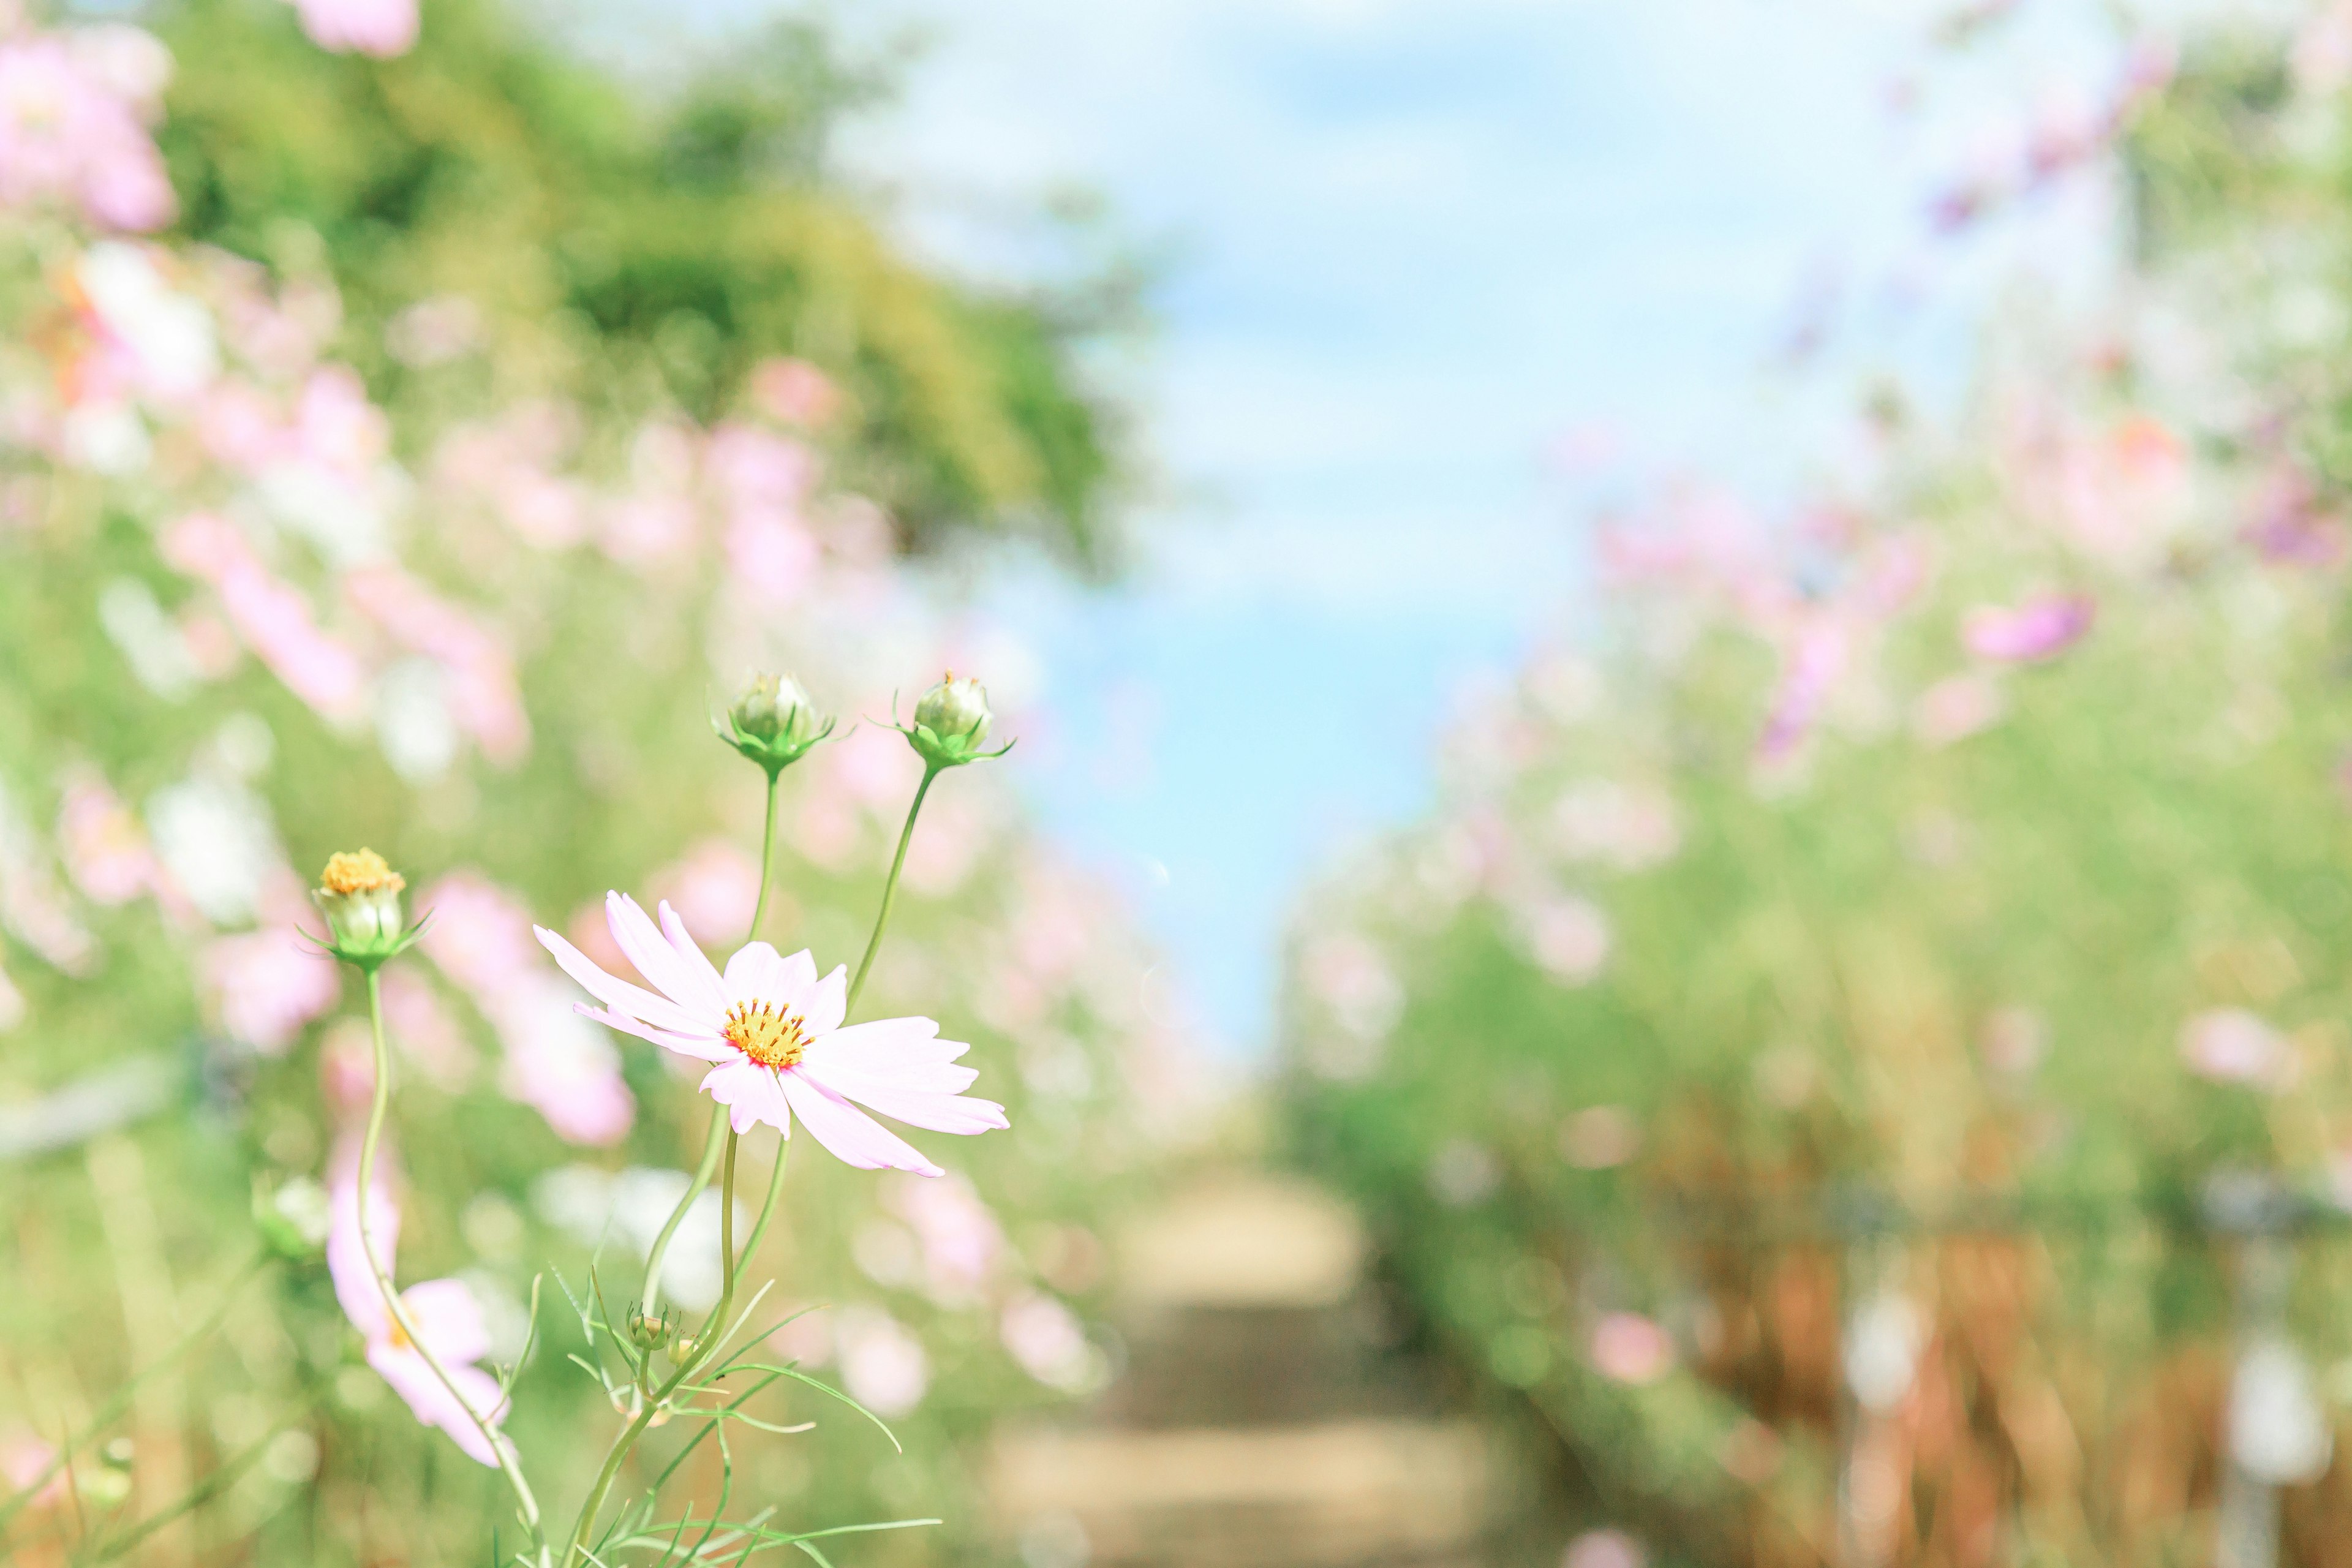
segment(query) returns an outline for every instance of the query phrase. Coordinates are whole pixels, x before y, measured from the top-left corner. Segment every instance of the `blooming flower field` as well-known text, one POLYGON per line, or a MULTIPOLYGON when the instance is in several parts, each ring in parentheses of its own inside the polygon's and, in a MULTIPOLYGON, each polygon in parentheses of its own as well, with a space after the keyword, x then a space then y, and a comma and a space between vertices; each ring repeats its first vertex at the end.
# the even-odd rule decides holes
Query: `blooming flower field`
POLYGON ((1691 485, 1601 531, 1606 634, 1557 644, 1465 705, 1448 749, 1443 810, 1332 877, 1297 921, 1287 1011, 1296 1155, 1358 1195, 1433 1335, 1527 1421, 1573 1510, 1596 1523, 1568 1560, 1796 1563, 2338 1562, 2352 1496, 2335 1454, 2352 1358, 2345 1237, 2352 1202, 2352 992, 2343 494, 2345 17, 2337 6, 2294 38, 2209 37, 2111 128, 2137 196, 2137 260, 2108 321, 2018 321, 1994 337, 1969 414, 1956 431, 1874 407, 1871 479, 1773 516, 1691 485))
MULTIPOLYGON (((422 37, 414 5, 309 0, 174 14, 171 46, 129 24, 11 22, 0 48, 0 1126, 11 1312, 0 1332, 0 1528, 16 1562, 677 1561, 674 1520, 740 1548, 801 1533, 952 1516, 953 1524, 874 1537, 859 1561, 928 1561, 971 1537, 970 1443, 997 1413, 1083 1395, 1107 1374, 1090 1316, 1102 1277, 1101 1215, 1148 1158, 1166 1041, 1136 1006, 1146 954, 1108 895, 1039 844, 981 742, 1018 738, 1024 721, 1013 636, 946 607, 901 561, 929 496, 984 522, 1048 473, 921 278, 833 219, 832 238, 894 288, 835 309, 831 350, 700 355, 683 310, 657 331, 535 309, 485 235, 477 276, 442 258, 399 292, 383 259, 430 249, 446 216, 330 217, 263 190, 268 146, 223 132, 235 41, 294 62, 234 107, 258 117, 275 90, 338 79, 393 118, 345 170, 461 100, 494 16, 467 8, 422 37), (781 1368, 747 1404, 750 1365, 781 1368)), ((500 165, 513 216, 559 202, 562 166, 500 165)), ((745 300, 789 263, 744 254, 745 300)), ((1009 304, 991 341, 1023 341, 1009 304)))

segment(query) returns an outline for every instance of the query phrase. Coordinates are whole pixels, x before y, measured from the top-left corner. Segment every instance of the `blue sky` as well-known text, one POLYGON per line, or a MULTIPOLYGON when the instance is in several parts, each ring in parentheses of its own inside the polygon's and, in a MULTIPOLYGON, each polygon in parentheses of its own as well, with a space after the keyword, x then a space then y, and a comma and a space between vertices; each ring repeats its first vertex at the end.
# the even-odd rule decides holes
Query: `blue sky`
POLYGON ((977 591, 1034 646, 1055 737, 1024 770, 1050 828, 1131 888, 1223 1050, 1246 1060, 1265 1051, 1281 927, 1299 889, 1336 852, 1428 804, 1430 743, 1465 679, 1504 667, 1538 633, 1575 636, 1592 613, 1580 576, 1578 519, 1603 487, 1699 470, 1769 494, 1841 469, 1858 380, 1890 370, 1948 403, 1964 381, 1974 325, 2023 272, 2085 298, 2100 272, 2108 202, 2098 180, 2085 181, 1956 247, 1930 242, 1922 214, 1936 182, 2008 142, 2034 106, 2101 90, 2117 52, 2091 0, 2030 0, 1962 51, 1927 47, 1951 4, 1850 0, 866 0, 839 24, 874 39, 911 26, 929 40, 902 101, 856 128, 846 156, 914 246, 960 273, 1017 279, 1051 272, 1066 257, 1035 213, 1048 193, 1085 187, 1107 198, 1115 230, 1169 258, 1150 336, 1096 367, 1139 417, 1157 479, 1137 507, 1142 563, 1129 584, 1094 595, 1038 567, 994 568, 977 591), (1617 431, 1619 471, 1571 483, 1543 458, 1565 431, 1617 431), (1806 295, 1828 301, 1831 349, 1802 376, 1774 362, 1806 295))

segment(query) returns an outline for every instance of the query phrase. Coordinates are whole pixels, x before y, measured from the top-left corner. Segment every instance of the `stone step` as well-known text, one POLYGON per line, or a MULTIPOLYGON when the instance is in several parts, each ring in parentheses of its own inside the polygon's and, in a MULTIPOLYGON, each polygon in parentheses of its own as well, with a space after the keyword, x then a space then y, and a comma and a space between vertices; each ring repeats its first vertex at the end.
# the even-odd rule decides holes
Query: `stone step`
POLYGON ((1360 1280, 1367 1242, 1354 1213, 1314 1184, 1276 1175, 1231 1173, 1191 1183, 1126 1229, 1118 1247, 1118 1277, 1124 1304, 1139 1312, 1175 1308, 1318 1308, 1336 1305, 1350 1297, 1360 1280))
POLYGON ((1010 1541, 1044 1545, 1024 1554, 1111 1568, 1444 1568, 1475 1561, 1497 1495, 1496 1457, 1483 1428, 1467 1422, 1361 1419, 1295 1426, 1137 1431, 1031 1428, 1001 1434, 991 1455, 988 1493, 997 1526, 1010 1541))
POLYGON ((1257 1426, 1330 1421, 1353 1416, 1433 1416, 1440 1404, 1427 1368, 1393 1352, 1393 1333, 1375 1301, 1361 1292, 1335 1307, 1278 1306, 1164 1309, 1129 1313, 1124 1321, 1127 1352, 1124 1372, 1097 1406, 1100 1421, 1128 1426, 1257 1426))

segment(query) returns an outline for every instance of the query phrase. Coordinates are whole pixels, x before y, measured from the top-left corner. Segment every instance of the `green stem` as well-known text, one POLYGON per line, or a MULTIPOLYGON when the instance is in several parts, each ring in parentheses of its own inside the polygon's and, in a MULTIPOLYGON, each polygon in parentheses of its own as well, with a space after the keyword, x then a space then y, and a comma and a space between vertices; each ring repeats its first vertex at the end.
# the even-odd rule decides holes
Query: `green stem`
POLYGON ((656 1312, 664 1261, 670 1241, 691 1205, 711 1182, 723 1146, 728 1115, 726 1106, 715 1106, 703 1155, 688 1186, 658 1235, 647 1258, 642 1289, 646 1311, 656 1312))
MULTIPOLYGON (((570 1568, 588 1557, 588 1537, 626 1458, 674 1391, 715 1353, 733 1293, 738 1271, 732 1247, 735 1167, 740 1137, 730 1128, 726 1140, 721 1208, 722 1252, 726 1280, 719 1305, 693 1349, 661 1389, 642 1402, 636 1415, 614 1438, 578 1517, 562 1558, 564 1568, 570 1568)), ((778 1183, 772 1181, 770 1202, 772 1205, 778 1183)))
POLYGON ((493 1452, 498 1467, 516 1494, 522 1519, 535 1540, 543 1545, 537 1502, 506 1443, 457 1389, 446 1370, 420 1337, 373 1246, 369 1219, 375 1157, 388 1108, 391 1073, 386 1035, 383 1020, 378 966, 364 969, 373 1048, 373 1087, 370 1115, 362 1141, 357 1179, 358 1231, 362 1251, 393 1321, 451 1397, 465 1410, 493 1452))
POLYGON ((66 1467, 71 1455, 89 1443, 130 1407, 136 1391, 205 1340, 221 1325, 244 1286, 268 1265, 268 1255, 259 1251, 233 1275, 215 1309, 158 1360, 126 1381, 81 1429, 67 1437, 47 1466, 26 1485, 0 1500, 0 1527, 4 1527, 66 1467))
MULTIPOLYGON (((670 1240, 696 1199, 708 1188, 721 1152, 728 1113, 724 1106, 715 1106, 703 1155, 692 1181, 664 1226, 649 1253, 642 1289, 646 1311, 657 1311, 662 1267, 670 1240)), ((780 772, 771 772, 768 776, 760 883, 748 940, 756 940, 761 928, 772 882, 773 847, 780 772)))
POLYGON ((845 1015, 854 1011, 878 951, 892 910, 896 893, 916 822, 930 784, 941 770, 929 765, 914 796, 898 841, 894 859, 886 883, 873 931, 847 991, 845 1015))
POLYGON ((769 771, 767 780, 759 890, 749 940, 756 940, 762 928, 772 879, 771 872, 776 821, 780 771, 769 771))

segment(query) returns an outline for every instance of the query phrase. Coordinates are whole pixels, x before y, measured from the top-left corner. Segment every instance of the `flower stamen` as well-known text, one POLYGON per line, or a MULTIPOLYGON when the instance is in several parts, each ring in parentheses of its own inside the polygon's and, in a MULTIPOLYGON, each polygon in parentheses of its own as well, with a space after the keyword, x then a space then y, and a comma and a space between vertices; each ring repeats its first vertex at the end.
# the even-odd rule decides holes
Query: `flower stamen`
POLYGON ((720 1034, 752 1061, 763 1067, 780 1070, 796 1066, 803 1059, 806 1045, 800 1017, 793 1012, 760 1002, 736 1004, 729 1009, 720 1034))

